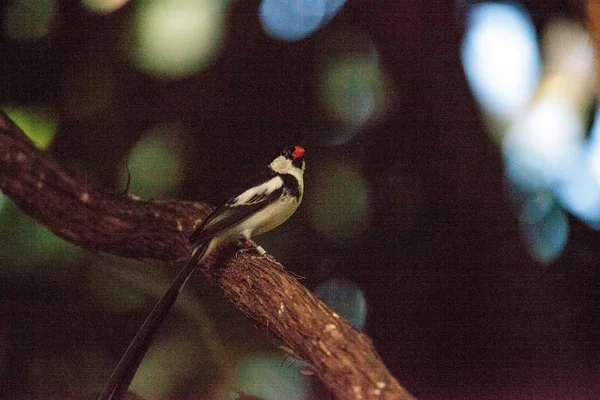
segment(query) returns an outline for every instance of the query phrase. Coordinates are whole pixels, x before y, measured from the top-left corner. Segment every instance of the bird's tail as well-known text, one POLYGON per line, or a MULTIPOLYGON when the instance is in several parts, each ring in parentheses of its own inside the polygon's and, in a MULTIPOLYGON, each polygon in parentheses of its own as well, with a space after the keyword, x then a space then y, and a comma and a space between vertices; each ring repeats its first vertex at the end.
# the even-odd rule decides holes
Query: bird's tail
POLYGON ((163 322, 176 300, 178 295, 185 284, 191 276, 206 253, 210 241, 197 247, 188 261, 178 274, 150 313, 125 352, 110 378, 98 400, 113 400, 122 399, 125 395, 131 382, 153 339, 156 332, 163 322))

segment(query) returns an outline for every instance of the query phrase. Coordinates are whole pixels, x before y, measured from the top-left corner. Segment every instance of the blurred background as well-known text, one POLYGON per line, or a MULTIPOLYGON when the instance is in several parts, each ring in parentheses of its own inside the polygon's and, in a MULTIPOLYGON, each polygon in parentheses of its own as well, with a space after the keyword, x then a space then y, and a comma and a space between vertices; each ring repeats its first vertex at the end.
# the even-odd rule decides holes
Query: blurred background
MULTIPOLYGON (((299 144, 307 148, 306 194, 304 204, 288 223, 256 240, 323 299, 371 337, 387 366, 407 389, 421 399, 595 399, 600 398, 600 119, 596 119, 597 68, 583 8, 577 1, 531 0, 521 2, 306 0, 283 1, 169 0, 12 0, 0 4, 0 105, 37 144, 92 184, 122 193, 131 174, 130 193, 145 199, 177 198, 218 204, 242 187, 246 178, 286 145, 299 144)), ((20 212, 6 196, 0 198, 0 399, 84 399, 96 397, 135 333, 176 272, 165 264, 129 260, 74 248, 20 212)), ((198 275, 184 293, 132 383, 132 399, 175 398, 237 399, 241 392, 267 399, 330 399, 315 377, 301 373, 309 366, 287 357, 198 275)))

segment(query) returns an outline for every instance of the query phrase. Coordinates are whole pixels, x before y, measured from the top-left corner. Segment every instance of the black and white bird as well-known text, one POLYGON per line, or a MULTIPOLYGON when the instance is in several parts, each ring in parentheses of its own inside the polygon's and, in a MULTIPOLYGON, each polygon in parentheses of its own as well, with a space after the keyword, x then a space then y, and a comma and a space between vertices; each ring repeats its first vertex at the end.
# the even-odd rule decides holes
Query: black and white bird
MULTIPOLYGON (((194 248, 191 258, 178 274, 163 296, 158 302, 130 344, 104 389, 98 400, 112 400, 121 399, 126 393, 130 383, 150 344, 153 336, 162 323, 184 285, 202 260, 222 243, 241 241, 246 248, 254 247, 253 237, 275 228, 287 220, 296 210, 302 200, 304 190, 303 175, 305 167, 304 148, 296 145, 284 149, 268 166, 263 176, 258 179, 255 184, 240 194, 232 197, 212 212, 195 230, 190 237, 190 242, 194 248)), ((255 249, 263 256, 265 251, 259 246, 255 249)))

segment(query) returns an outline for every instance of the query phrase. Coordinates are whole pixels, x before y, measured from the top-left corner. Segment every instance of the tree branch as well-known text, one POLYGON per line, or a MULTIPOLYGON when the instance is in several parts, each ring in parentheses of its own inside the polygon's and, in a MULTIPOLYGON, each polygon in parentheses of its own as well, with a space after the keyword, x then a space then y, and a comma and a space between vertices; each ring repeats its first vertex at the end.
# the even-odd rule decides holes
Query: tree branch
MULTIPOLYGON (((25 212, 33 216, 59 236, 80 247, 127 257, 143 259, 155 259, 175 264, 183 264, 191 253, 188 237, 199 222, 209 214, 211 207, 201 203, 172 200, 166 201, 142 201, 98 190, 63 169, 45 151, 40 151, 4 113, 0 111, 0 189, 25 212)), ((202 271, 207 279, 221 287, 226 298, 259 325, 267 328, 293 355, 310 363, 316 374, 338 399, 414 399, 389 372, 374 349, 372 342, 365 334, 354 328, 312 295, 297 279, 283 270, 277 263, 266 258, 253 258, 247 254, 232 258, 232 245, 222 250, 215 252, 203 266, 202 271)))

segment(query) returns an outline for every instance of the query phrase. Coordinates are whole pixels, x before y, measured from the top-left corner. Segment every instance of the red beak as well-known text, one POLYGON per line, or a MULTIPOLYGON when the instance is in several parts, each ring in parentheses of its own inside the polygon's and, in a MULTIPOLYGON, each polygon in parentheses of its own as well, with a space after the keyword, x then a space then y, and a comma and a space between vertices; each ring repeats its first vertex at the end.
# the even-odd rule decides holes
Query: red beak
POLYGON ((293 157, 293 161, 294 160, 304 156, 305 150, 303 147, 299 146, 295 146, 294 151, 292 157, 293 157))

